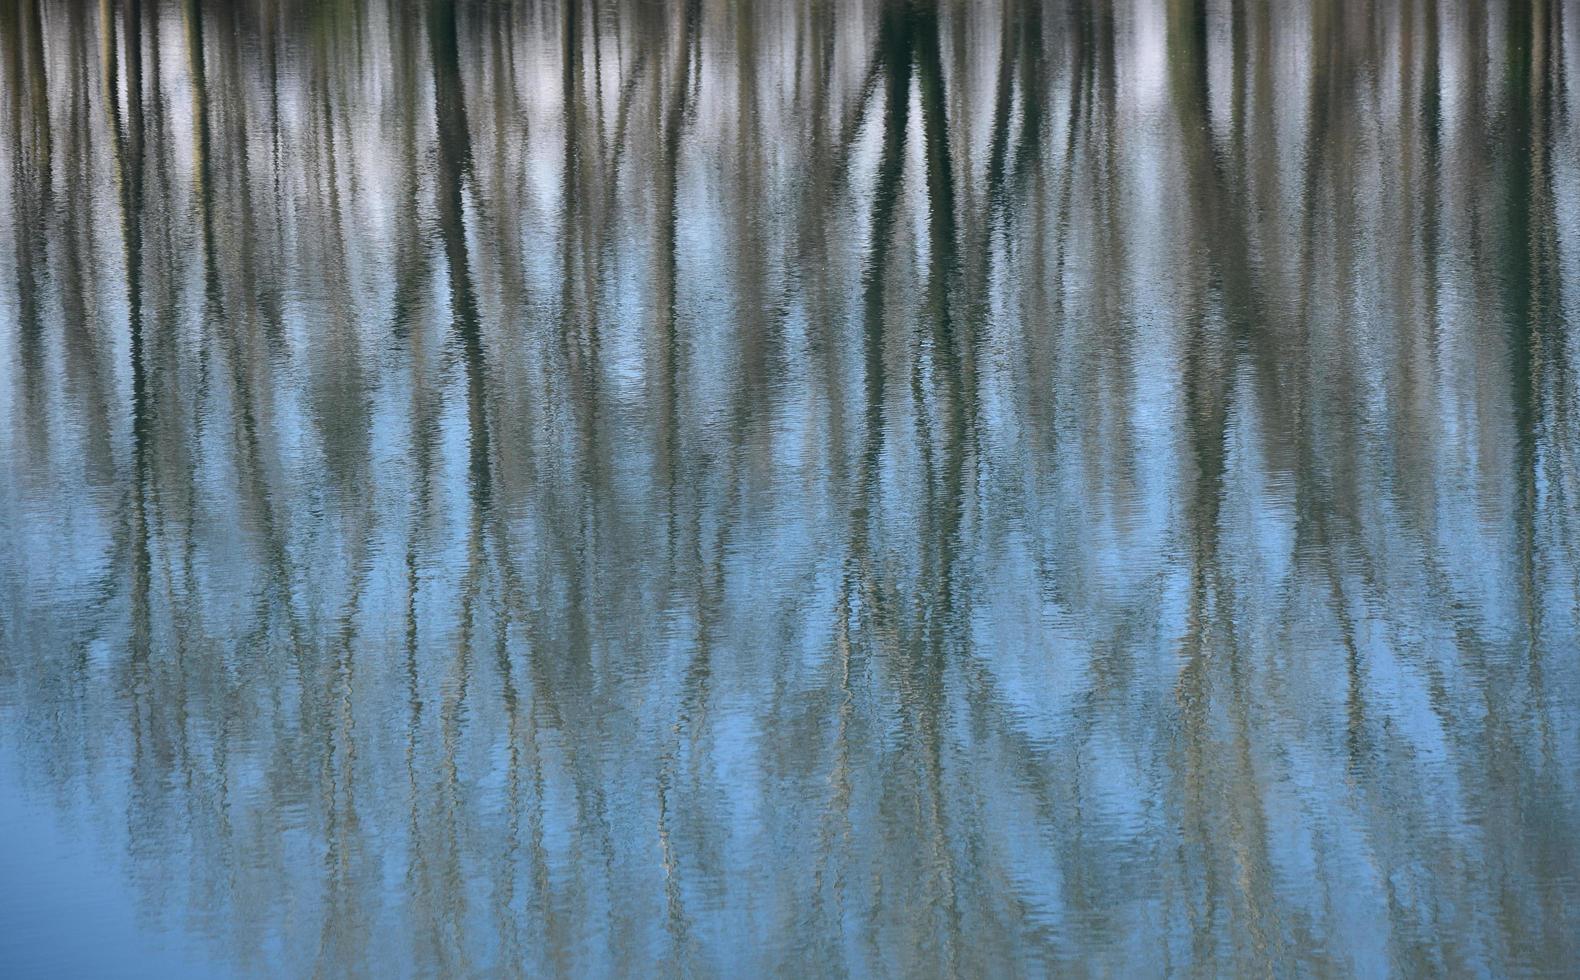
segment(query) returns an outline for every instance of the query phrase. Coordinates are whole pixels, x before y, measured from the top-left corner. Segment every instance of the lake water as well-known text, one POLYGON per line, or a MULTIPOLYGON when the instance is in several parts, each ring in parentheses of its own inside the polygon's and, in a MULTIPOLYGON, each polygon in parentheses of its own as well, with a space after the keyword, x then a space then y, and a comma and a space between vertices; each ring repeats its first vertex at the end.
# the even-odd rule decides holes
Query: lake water
POLYGON ((1580 973, 1580 123, 1580 6, 1573 0, 1049 0, 811 0, 799 3, 447 0, 4 0, 0 14, 0 975, 755 976, 1570 975, 1580 973))

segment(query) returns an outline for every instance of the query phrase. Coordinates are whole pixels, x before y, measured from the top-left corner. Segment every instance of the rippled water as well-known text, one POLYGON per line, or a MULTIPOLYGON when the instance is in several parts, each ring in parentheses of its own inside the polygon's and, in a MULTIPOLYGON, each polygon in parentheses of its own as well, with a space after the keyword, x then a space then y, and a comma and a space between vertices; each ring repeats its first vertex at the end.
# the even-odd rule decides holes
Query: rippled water
POLYGON ((1569 974, 1580 970, 1580 337, 1580 9, 1573 0, 1285 0, 621 2, 5 0, 0 18, 0 974, 582 975, 1569 974))

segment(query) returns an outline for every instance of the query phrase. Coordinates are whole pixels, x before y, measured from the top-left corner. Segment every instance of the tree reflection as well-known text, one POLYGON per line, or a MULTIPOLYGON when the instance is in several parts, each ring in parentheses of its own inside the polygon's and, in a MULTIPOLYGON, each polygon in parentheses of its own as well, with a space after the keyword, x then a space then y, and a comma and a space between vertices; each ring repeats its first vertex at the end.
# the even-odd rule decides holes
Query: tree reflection
POLYGON ((1317 0, 1282 13, 1242 0, 1008 0, 994 7, 902 0, 797 5, 129 0, 52 4, 0 3, 5 248, 0 256, 0 527, 0 711, 27 780, 119 844, 149 915, 241 968, 286 972, 725 973, 1269 972, 1558 972, 1576 959, 1580 820, 1576 355, 1572 8, 1544 0, 1494 14, 1440 1, 1317 0))

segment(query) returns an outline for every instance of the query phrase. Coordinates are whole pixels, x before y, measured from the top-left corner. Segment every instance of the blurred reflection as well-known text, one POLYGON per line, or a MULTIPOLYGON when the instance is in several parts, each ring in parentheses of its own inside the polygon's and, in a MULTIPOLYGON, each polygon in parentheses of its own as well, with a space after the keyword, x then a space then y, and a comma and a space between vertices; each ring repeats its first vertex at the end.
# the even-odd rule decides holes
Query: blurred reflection
POLYGON ((306 973, 757 974, 1563 973, 1580 959, 1580 148, 1568 94, 1580 52, 1575 2, 1141 0, 483 3, 463 0, 18 0, 0 5, 0 747, 15 760, 13 783, 123 857, 146 924, 225 969, 306 973))

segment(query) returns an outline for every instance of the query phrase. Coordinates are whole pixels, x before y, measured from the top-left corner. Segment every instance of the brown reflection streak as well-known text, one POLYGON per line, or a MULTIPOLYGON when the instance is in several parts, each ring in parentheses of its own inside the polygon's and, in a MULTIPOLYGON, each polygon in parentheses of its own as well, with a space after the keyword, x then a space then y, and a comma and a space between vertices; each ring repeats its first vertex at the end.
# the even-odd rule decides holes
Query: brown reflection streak
POLYGON ((141 905, 137 925, 218 972, 543 974, 1557 973, 1576 960, 1580 571, 1574 318, 1573 4, 1552 0, 1487 11, 1456 0, 1253 2, 818 0, 788 7, 624 2, 0 1, 4 246, 0 322, 0 756, 42 816, 92 833, 141 905))

